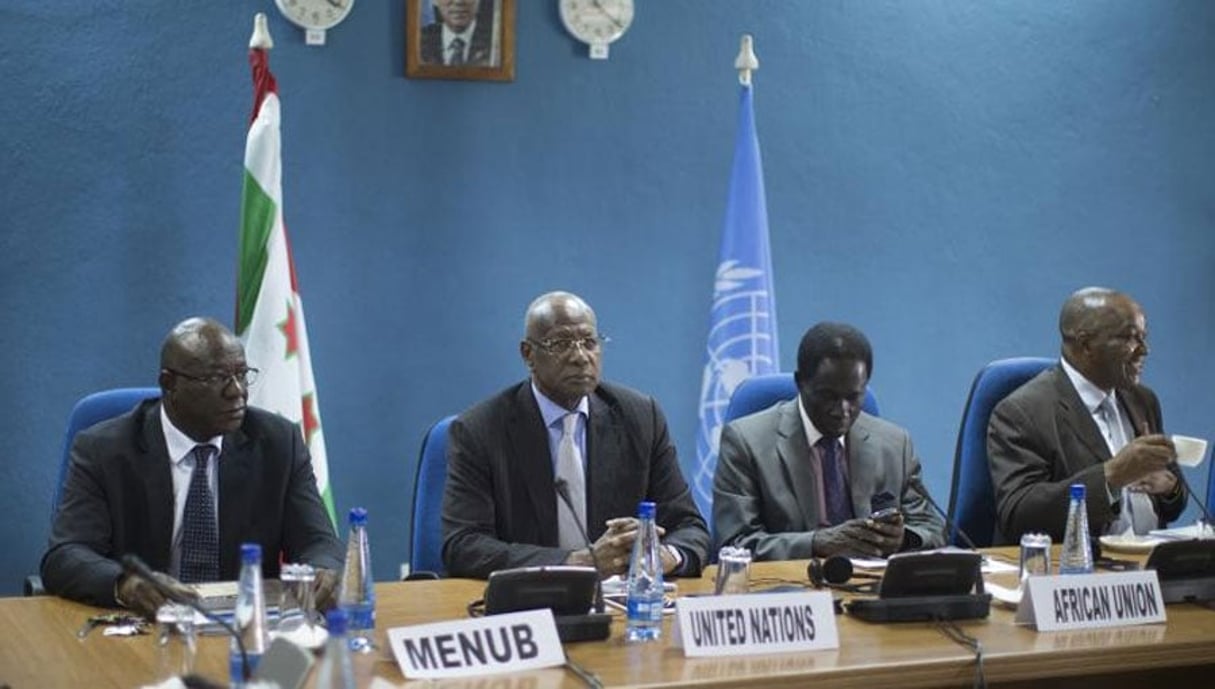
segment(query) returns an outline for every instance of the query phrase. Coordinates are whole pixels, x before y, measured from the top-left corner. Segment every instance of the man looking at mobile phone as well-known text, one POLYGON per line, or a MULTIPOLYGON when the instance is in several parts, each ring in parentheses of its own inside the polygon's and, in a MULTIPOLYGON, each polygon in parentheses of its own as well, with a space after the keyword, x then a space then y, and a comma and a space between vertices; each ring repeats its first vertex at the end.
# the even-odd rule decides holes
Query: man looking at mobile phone
POLYGON ((865 335, 850 325, 824 322, 809 329, 800 341, 796 377, 798 397, 729 423, 723 430, 714 484, 713 514, 719 544, 750 548, 756 560, 781 560, 838 555, 884 557, 898 551, 937 547, 944 545, 944 524, 922 494, 921 467, 906 430, 860 410, 872 370, 872 350, 865 335))

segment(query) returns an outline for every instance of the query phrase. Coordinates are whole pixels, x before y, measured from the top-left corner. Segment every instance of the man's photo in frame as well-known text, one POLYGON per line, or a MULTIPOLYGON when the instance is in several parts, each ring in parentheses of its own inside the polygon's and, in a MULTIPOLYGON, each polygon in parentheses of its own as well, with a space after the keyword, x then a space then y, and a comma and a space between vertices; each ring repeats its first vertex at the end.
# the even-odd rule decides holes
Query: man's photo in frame
POLYGON ((423 64, 454 66, 497 67, 501 62, 501 49, 499 40, 501 19, 498 3, 494 0, 423 0, 423 25, 421 31, 420 55, 423 64), (427 5, 430 10, 428 18, 427 5))
POLYGON ((451 79, 483 79, 505 81, 514 80, 514 0, 406 0, 406 75, 412 77, 451 79))

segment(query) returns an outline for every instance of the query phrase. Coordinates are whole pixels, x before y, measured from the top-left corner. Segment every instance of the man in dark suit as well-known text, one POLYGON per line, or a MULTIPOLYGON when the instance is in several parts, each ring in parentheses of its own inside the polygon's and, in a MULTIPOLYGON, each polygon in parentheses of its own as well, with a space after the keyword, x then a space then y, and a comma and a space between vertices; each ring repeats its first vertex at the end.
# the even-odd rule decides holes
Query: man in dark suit
POLYGON ((443 559, 451 575, 484 578, 497 569, 536 565, 598 565, 602 575, 626 572, 637 527, 635 516, 639 502, 649 500, 657 503, 657 523, 665 532, 661 553, 667 573, 697 576, 707 559, 708 532, 684 479, 660 408, 652 398, 624 387, 600 381, 601 343, 593 310, 575 294, 555 292, 541 296, 529 306, 520 352, 531 374, 529 380, 513 386, 465 411, 451 425, 448 450, 448 470, 442 512, 444 535, 443 559), (593 558, 577 528, 584 527, 593 543, 593 558), (572 509, 558 495, 558 481, 567 490, 572 509))
POLYGON ((494 12, 494 0, 436 0, 434 6, 437 21, 423 26, 421 30, 420 56, 423 63, 453 66, 491 66, 496 63, 493 52, 494 12))
POLYGON ((258 372, 247 366, 241 341, 215 320, 194 318, 175 326, 162 347, 159 380, 162 398, 143 402, 132 411, 80 432, 73 443, 71 461, 48 547, 41 564, 41 576, 48 592, 102 607, 122 605, 150 616, 165 598, 140 577, 124 574, 120 558, 134 553, 155 570, 162 583, 186 595, 195 595, 182 581, 233 580, 239 573, 239 544, 254 541, 263 547, 263 575, 277 578, 281 553, 288 562, 306 562, 319 568, 316 582, 318 607, 329 606, 344 554, 317 490, 309 454, 298 429, 284 418, 247 405, 248 387, 258 372))
POLYGON ((1140 306, 1126 294, 1103 288, 1085 288, 1071 295, 1061 310, 1059 325, 1063 343, 1060 365, 1044 371, 1000 402, 991 415, 988 431, 988 451, 1002 541, 1016 543, 1025 532, 1044 532, 1059 542, 1064 535, 1070 484, 1082 482, 1086 486, 1088 521, 1093 534, 1122 533, 1131 528, 1139 535, 1177 518, 1185 506, 1185 492, 1176 474, 1175 452, 1170 440, 1162 434, 1162 413, 1156 394, 1139 382, 1148 351, 1145 316, 1140 306))
POLYGON ((943 546, 943 521, 924 499, 920 464, 906 430, 860 410, 872 368, 872 350, 863 332, 841 323, 819 323, 807 331, 799 344, 796 378, 799 397, 731 422, 723 430, 714 482, 714 522, 720 544, 749 548, 757 560, 783 560, 836 555, 885 556, 897 551, 943 546), (886 519, 871 519, 871 510, 882 504, 893 513, 886 519))

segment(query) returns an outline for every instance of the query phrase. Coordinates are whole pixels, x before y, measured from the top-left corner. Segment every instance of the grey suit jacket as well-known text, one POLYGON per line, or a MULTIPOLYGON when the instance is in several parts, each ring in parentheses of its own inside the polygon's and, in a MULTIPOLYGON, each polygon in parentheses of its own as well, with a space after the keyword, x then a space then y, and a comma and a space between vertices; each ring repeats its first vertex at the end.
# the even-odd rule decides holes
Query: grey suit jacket
MULTIPOLYGON (((174 512, 172 476, 160 418, 159 400, 147 400, 128 413, 86 429, 76 436, 60 505, 55 516, 49 546, 41 564, 41 575, 48 592, 94 605, 114 608, 114 585, 122 570, 119 559, 130 552, 137 555, 156 571, 169 571, 174 512)), ((264 576, 278 577, 280 553, 290 562, 303 562, 331 569, 340 569, 345 555, 317 491, 309 453, 296 426, 280 416, 250 406, 240 429, 225 435, 219 463, 218 529, 221 579, 235 580, 239 570, 239 545, 245 541, 262 544, 264 576)))
MULTIPOLYGON (((811 453, 795 398, 729 423, 723 430, 714 482, 714 522, 718 543, 749 548, 756 560, 786 560, 812 557, 813 533, 820 523, 821 507, 817 502, 818 482, 809 464, 811 453)), ((906 527, 920 537, 924 549, 944 545, 944 522, 915 487, 925 490, 920 480, 921 467, 907 432, 896 425, 862 412, 846 436, 851 499, 856 516, 868 516, 873 496, 887 491, 899 500, 906 527)))
MULTIPOLYGON (((524 566, 560 564, 570 552, 558 547, 557 496, 547 433, 528 380, 524 381, 465 411, 451 424, 447 456, 448 468, 442 511, 444 536, 443 559, 451 575, 485 578, 494 570, 524 566)), ((679 573, 696 577, 707 560, 708 532, 681 472, 663 414, 653 399, 622 386, 602 383, 589 397, 590 412, 586 437, 587 529, 592 542, 604 533, 607 519, 635 515, 642 499, 657 502, 657 523, 667 531, 662 542, 679 548, 685 562, 679 573)))
MULTIPOLYGON (((1111 455, 1097 425, 1060 364, 1041 373, 997 404, 989 421, 987 447, 999 522, 995 543, 1016 543, 1024 532, 1045 532, 1058 542, 1063 538, 1069 501, 1068 486, 1077 482, 1086 484, 1088 519, 1092 533, 1099 534, 1117 517, 1119 506, 1109 504, 1103 464, 1111 455)), ((1162 416, 1158 398, 1145 386, 1117 390, 1117 397, 1137 436, 1162 432, 1162 416)), ((1184 489, 1171 499, 1153 498, 1161 525, 1178 518, 1185 504, 1184 489)))

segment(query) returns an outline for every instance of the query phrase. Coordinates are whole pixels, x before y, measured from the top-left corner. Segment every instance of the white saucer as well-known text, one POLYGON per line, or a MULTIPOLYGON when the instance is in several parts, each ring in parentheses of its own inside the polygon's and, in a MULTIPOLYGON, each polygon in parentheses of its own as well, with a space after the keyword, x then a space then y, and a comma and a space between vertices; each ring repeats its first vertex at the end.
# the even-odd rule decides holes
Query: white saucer
POLYGON ((1098 538, 1104 550, 1115 552, 1140 554, 1149 552, 1157 545, 1165 541, 1162 539, 1149 536, 1123 535, 1104 535, 1098 538))

